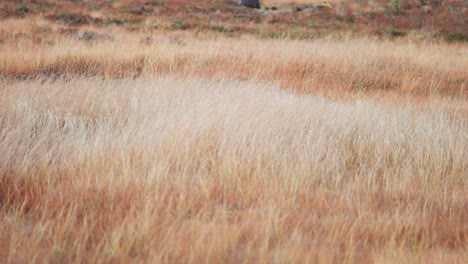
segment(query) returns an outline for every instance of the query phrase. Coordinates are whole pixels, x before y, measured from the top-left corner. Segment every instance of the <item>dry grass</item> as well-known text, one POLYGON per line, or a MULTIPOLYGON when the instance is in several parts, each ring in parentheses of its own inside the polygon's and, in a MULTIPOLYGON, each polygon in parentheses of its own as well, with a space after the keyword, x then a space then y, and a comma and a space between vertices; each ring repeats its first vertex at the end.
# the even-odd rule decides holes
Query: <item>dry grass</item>
POLYGON ((0 45, 0 73, 7 77, 26 78, 40 75, 51 76, 75 75, 98 76, 105 76, 113 78, 167 75, 192 76, 207 78, 227 78, 235 80, 260 80, 279 83, 283 88, 293 89, 300 93, 337 94, 341 97, 345 93, 390 94, 395 93, 431 97, 467 98, 468 70, 468 50, 465 44, 420 44, 409 42, 376 41, 369 39, 299 41, 277 40, 259 40, 251 38, 231 39, 206 36, 195 38, 185 33, 173 34, 170 38, 160 35, 147 39, 146 35, 115 33, 115 42, 99 41, 93 44, 81 41, 59 38, 48 40, 35 40, 31 37, 31 32, 39 29, 31 28, 26 19, 23 28, 18 27, 10 32, 11 40, 0 45))
POLYGON ((0 259, 4 262, 48 261, 63 262, 123 262, 130 261, 195 262, 340 262, 345 261, 462 263, 467 256, 467 243, 468 125, 464 119, 454 119, 440 111, 421 112, 409 107, 396 108, 383 106, 368 100, 340 103, 317 97, 293 95, 266 84, 247 82, 160 79, 110 80, 76 78, 68 81, 39 80, 1 83, 4 96, 0 100, 0 150, 3 154, 0 164, 1 186, 0 259))
MULTIPOLYGON (((367 39, 326 39, 310 41, 239 39, 175 32, 152 36, 113 31, 115 39, 88 42, 63 37, 35 38, 42 25, 25 20, 0 23, 0 34, 7 36, 0 46, 0 242, 0 263, 48 262, 107 263, 147 262, 280 263, 463 263, 468 257, 468 107, 467 101, 468 61, 466 44, 396 42, 367 39)), ((99 28, 80 28, 102 33, 99 28)))

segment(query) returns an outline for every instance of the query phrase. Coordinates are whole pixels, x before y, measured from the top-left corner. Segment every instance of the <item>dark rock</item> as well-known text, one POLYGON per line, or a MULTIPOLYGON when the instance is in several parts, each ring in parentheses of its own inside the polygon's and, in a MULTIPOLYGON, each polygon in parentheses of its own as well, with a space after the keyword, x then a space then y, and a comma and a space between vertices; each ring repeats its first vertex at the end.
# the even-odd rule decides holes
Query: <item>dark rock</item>
POLYGON ((260 1, 258 0, 241 0, 239 3, 240 6, 243 6, 253 8, 259 9, 261 8, 260 3, 260 1))

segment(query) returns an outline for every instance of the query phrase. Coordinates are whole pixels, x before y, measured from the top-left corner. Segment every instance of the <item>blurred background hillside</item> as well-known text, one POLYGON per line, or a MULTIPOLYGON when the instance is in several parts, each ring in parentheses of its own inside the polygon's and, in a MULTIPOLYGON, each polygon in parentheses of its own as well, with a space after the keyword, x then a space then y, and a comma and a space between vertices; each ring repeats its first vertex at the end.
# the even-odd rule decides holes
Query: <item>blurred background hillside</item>
MULTIPOLYGON (((27 37, 39 40, 50 34, 57 35, 76 36, 88 40, 108 39, 113 37, 100 35, 95 31, 114 28, 144 32, 149 39, 152 34, 162 31, 188 31, 196 33, 210 33, 233 37, 245 34, 263 38, 313 39, 329 36, 339 37, 356 36, 374 36, 378 38, 396 38, 407 37, 418 40, 468 41, 468 4, 466 0, 333 0, 325 2, 317 0, 299 0, 295 1, 265 0, 261 1, 262 9, 240 7, 237 0, 173 0, 169 1, 157 0, 123 0, 119 1, 107 0, 85 1, 49 0, 42 1, 32 0, 17 1, 5 0, 0 3, 0 18, 3 22, 20 18, 44 18, 48 23, 40 23, 27 37), (80 34, 84 29, 88 31, 84 36, 80 34)), ((0 31, 0 42, 9 38, 9 31, 3 27, 0 31)))

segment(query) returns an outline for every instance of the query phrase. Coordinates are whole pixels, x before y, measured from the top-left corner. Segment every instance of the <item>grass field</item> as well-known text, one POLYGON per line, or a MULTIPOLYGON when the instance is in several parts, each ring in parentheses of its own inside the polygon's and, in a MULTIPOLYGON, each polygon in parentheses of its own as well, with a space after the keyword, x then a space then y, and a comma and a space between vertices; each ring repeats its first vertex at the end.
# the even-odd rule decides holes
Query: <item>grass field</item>
MULTIPOLYGON (((359 35, 343 32, 318 38, 300 39, 290 36, 266 38, 268 27, 263 23, 258 34, 240 26, 235 34, 190 28, 133 29, 131 25, 97 24, 64 25, 49 17, 60 8, 98 16, 98 11, 85 11, 89 7, 68 3, 39 15, 35 10, 27 12, 31 16, 3 15, 0 24, 0 263, 366 263, 464 263, 468 257, 468 51, 467 42, 454 42, 427 35, 419 40, 413 35, 396 39, 369 34, 359 35)), ((317 4, 311 1, 271 1, 263 5, 284 8, 317 4)), ((101 13, 126 14, 126 1, 118 1, 101 13)), ((167 15, 189 1, 174 1, 158 7, 167 15)), ((252 11, 214 1, 218 5, 237 14, 252 11)), ((20 10, 12 1, 6 1, 3 10, 20 10)), ((303 30, 297 23, 281 20, 284 25, 303 30)), ((224 26, 232 22, 216 17, 224 26)), ((33 1, 27 8, 42 7, 33 1)), ((163 15, 157 23, 168 24, 163 15)), ((208 15, 201 11, 192 16, 208 15)), ((330 1, 335 6, 341 1, 330 1)))

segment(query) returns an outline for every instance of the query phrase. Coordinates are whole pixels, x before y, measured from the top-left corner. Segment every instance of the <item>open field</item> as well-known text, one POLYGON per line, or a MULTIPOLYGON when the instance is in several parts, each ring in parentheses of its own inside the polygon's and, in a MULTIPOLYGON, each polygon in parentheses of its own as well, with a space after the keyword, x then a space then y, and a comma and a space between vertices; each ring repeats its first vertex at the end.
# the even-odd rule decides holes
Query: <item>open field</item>
POLYGON ((252 262, 408 261, 460 263, 467 257, 467 243, 468 125, 465 120, 451 118, 442 111, 419 112, 410 107, 395 108, 383 106, 368 100, 340 103, 313 96, 297 96, 266 84, 246 82, 157 79, 121 80, 117 81, 79 78, 68 81, 41 80, 2 84, 5 95, 1 100, 1 190, 3 219, 0 226, 2 243, 0 258, 20 262, 28 260, 107 262, 134 260, 234 262, 245 260, 252 262))
MULTIPOLYGON (((39 20, 22 19, 5 21, 0 29, 11 37, 3 42, 0 57, 0 71, 7 78, 29 78, 39 76, 68 76, 73 75, 100 76, 112 78, 135 77, 151 77, 162 75, 192 76, 210 78, 224 78, 246 80, 253 79, 280 83, 282 87, 305 93, 321 92, 326 93, 337 92, 341 95, 345 92, 392 93, 417 95, 425 97, 434 96, 467 99, 468 47, 463 43, 448 44, 442 43, 427 44, 408 41, 379 41, 367 38, 341 40, 329 39, 310 41, 278 40, 260 40, 249 37, 239 38, 235 40, 211 35, 203 35, 196 37, 184 32, 173 32, 154 36, 150 39, 146 39, 144 34, 132 33, 115 33, 112 40, 106 39, 104 32, 96 33, 96 40, 90 43, 81 37, 73 38, 54 37, 41 41, 29 37, 41 24, 47 24, 47 21, 39 20)), ((81 36, 88 31, 83 28, 81 36)))
MULTIPOLYGON (((315 1, 263 1, 264 6, 280 9, 255 11, 237 7, 229 1, 216 1, 207 12, 208 1, 135 1, 148 9, 132 9, 129 1, 23 1, 21 5, 12 0, 0 4, 0 205, 0 263, 206 263, 465 263, 468 255, 468 44, 448 38, 443 34, 464 36, 464 24, 455 17, 466 10, 454 11, 449 18, 433 23, 431 30, 406 29, 403 37, 375 33, 395 29, 387 26, 388 10, 378 1, 330 1, 333 7, 309 15, 285 10, 319 4, 315 1), (344 30, 323 25, 326 35, 304 38, 294 34, 316 34, 306 27, 311 20, 339 14, 344 7, 374 14, 377 31, 362 27, 363 20, 344 30), (279 37, 267 16, 275 16, 277 26, 289 32, 279 37), (449 33, 442 22, 454 25, 449 33)), ((420 14, 414 3, 408 0, 401 17, 420 14)), ((460 1, 447 1, 432 10, 445 10, 458 5, 460 1)), ((438 20, 443 13, 425 15, 438 20)), ((332 24, 344 22, 334 16, 332 24)))
MULTIPOLYGON (((41 16, 64 30, 57 30, 57 34, 66 35, 75 35, 78 28, 85 26, 103 28, 118 27, 133 31, 143 31, 149 34, 153 32, 180 30, 202 33, 212 33, 230 37, 236 37, 247 35, 263 38, 277 38, 314 39, 329 36, 344 36, 351 35, 356 37, 371 36, 382 38, 408 38, 427 41, 435 39, 450 41, 468 41, 468 29, 466 17, 468 17, 468 7, 465 0, 333 0, 329 1, 311 0, 268 0, 262 1, 264 9, 260 10, 247 9, 236 6, 237 0, 107 0, 81 1, 51 0, 35 1, 31 0, 4 0, 0 5, 0 19, 41 16)), ((45 27, 35 32, 36 36, 48 32, 51 28, 45 27)))

